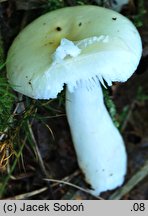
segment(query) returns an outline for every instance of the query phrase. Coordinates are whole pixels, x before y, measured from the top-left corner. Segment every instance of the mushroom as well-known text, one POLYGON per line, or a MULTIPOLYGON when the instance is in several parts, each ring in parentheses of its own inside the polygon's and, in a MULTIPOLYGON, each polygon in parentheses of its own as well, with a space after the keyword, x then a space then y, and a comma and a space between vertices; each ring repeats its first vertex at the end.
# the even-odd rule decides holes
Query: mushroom
POLYGON ((111 10, 95 6, 75 6, 61 9, 48 13, 40 17, 26 27, 15 39, 8 53, 7 64, 8 79, 10 83, 15 90, 35 99, 45 99, 56 98, 58 93, 62 91, 64 85, 66 84, 66 112, 79 165, 85 176, 86 180, 91 186, 90 193, 97 195, 104 191, 110 190, 122 185, 126 173, 127 161, 126 151, 123 140, 119 132, 113 123, 104 105, 102 91, 100 82, 104 86, 111 86, 114 81, 124 82, 131 76, 136 69, 142 53, 141 39, 134 25, 125 17, 111 10))

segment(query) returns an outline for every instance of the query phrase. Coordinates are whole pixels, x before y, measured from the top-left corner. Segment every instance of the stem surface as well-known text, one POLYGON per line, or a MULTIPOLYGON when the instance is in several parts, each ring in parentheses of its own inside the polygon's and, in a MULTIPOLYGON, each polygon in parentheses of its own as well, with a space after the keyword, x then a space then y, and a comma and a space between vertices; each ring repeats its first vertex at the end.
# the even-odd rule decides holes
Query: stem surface
POLYGON ((104 104, 102 90, 99 82, 94 84, 90 86, 84 82, 80 82, 72 94, 67 87, 66 94, 66 109, 68 121, 69 123, 73 141, 77 156, 79 165, 85 176, 87 182, 91 185, 92 189, 92 194, 97 195, 104 191, 113 189, 119 186, 123 183, 126 172, 127 162, 127 158, 123 140, 119 132, 113 123, 104 104))

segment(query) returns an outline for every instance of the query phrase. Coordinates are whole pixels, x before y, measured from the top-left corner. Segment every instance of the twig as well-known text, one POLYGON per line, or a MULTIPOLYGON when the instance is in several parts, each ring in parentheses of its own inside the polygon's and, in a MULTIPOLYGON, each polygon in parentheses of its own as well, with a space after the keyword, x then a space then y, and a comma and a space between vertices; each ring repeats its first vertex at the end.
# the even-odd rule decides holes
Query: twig
POLYGON ((44 165, 44 162, 43 161, 39 150, 38 147, 34 134, 31 127, 30 123, 28 121, 28 128, 33 142, 35 146, 35 148, 39 162, 41 168, 43 172, 46 177, 48 176, 48 174, 44 165))
MULTIPOLYGON (((50 179, 44 179, 45 181, 54 182, 61 184, 64 184, 72 187, 82 191, 88 194, 91 194, 92 195, 90 191, 91 190, 85 189, 77 185, 73 184, 69 182, 66 182, 62 180, 50 179)), ((103 200, 101 197, 95 196, 93 194, 94 197, 98 199, 103 200)))
MULTIPOLYGON (((80 172, 81 171, 77 170, 75 172, 70 175, 67 176, 62 179, 62 181, 67 182, 71 181, 72 179, 80 174, 80 172)), ((56 183, 52 184, 52 187, 54 187, 60 184, 58 183, 60 182, 54 182, 56 183)))
MULTIPOLYGON (((34 143, 37 155, 39 162, 39 164, 45 177, 48 177, 49 176, 47 170, 46 172, 46 168, 45 168, 43 160, 38 147, 34 134, 32 130, 32 128, 30 124, 29 123, 28 121, 28 126, 29 130, 32 140, 34 143)), ((53 199, 53 193, 50 185, 48 182, 48 189, 51 196, 51 199, 53 199)))
POLYGON ((117 200, 121 199, 124 195, 131 191, 135 186, 147 176, 148 176, 148 160, 147 160, 144 165, 144 166, 140 168, 140 170, 136 173, 133 176, 125 185, 126 186, 124 186, 118 190, 109 197, 109 200, 117 200))

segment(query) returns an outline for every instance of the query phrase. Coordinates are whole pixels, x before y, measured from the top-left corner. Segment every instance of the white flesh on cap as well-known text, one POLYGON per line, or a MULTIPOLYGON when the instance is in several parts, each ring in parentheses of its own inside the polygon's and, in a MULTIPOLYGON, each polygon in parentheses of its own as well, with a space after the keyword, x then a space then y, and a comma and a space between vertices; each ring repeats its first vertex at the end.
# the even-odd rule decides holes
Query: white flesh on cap
POLYGON ((100 84, 92 81, 89 83, 87 83, 80 81, 73 93, 66 91, 66 108, 67 116, 71 131, 72 137, 78 160, 79 165, 85 176, 86 180, 92 187, 91 194, 98 195, 102 192, 113 189, 117 187, 122 185, 126 173, 127 159, 123 140, 119 132, 113 123, 107 111, 103 101, 103 97, 102 90, 100 84))

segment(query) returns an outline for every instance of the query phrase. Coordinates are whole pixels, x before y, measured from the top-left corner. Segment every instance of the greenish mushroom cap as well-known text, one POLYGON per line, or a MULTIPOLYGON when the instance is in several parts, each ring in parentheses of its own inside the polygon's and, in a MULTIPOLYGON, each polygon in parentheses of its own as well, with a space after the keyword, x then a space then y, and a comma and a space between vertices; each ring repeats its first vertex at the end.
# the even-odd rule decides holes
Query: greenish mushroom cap
POLYGON ((77 84, 81 80, 92 80, 97 79, 103 82, 103 78, 110 86, 113 81, 117 81, 124 82, 131 76, 136 69, 140 59, 142 51, 141 39, 138 32, 133 24, 125 17, 114 11, 96 6, 76 6, 74 7, 69 7, 53 11, 41 16, 26 27, 15 39, 8 53, 7 62, 7 67, 8 79, 10 83, 15 90, 33 98, 40 99, 44 99, 55 98, 59 92, 63 89, 64 84, 67 84, 68 90, 73 91, 77 84))

